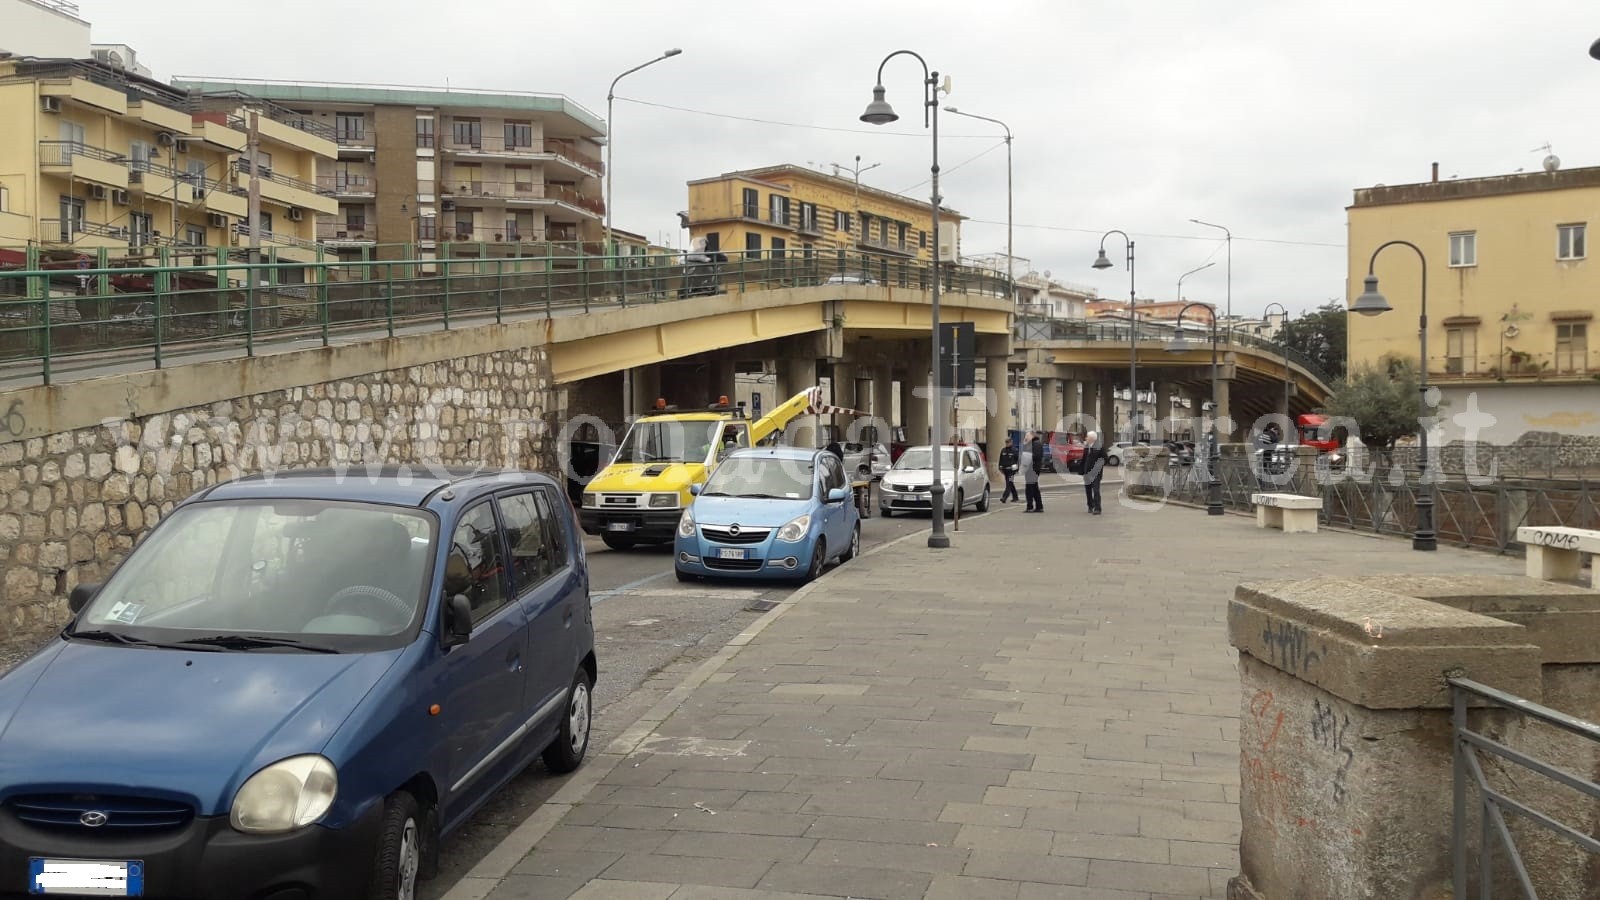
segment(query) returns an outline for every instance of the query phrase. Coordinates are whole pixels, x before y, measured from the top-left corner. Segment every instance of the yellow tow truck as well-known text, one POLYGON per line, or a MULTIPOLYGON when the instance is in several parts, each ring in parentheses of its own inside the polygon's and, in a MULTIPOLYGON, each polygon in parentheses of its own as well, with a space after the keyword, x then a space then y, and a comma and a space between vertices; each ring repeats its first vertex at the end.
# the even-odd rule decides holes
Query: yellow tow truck
POLYGON ((691 485, 703 484, 718 462, 732 450, 772 442, 793 419, 818 409, 819 390, 813 387, 799 393, 754 422, 748 420, 742 406, 731 406, 723 396, 714 406, 694 409, 668 409, 664 400, 657 400, 658 411, 636 419, 625 435, 613 460, 589 482, 582 494, 579 516, 584 532, 599 536, 610 549, 628 549, 638 544, 672 542, 684 507, 692 503, 691 485))

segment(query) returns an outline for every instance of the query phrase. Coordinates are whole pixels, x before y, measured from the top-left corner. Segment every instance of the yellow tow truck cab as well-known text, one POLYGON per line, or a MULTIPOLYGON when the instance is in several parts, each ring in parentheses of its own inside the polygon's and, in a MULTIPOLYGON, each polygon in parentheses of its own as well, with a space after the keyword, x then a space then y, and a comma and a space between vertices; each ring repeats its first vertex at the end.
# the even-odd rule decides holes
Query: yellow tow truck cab
POLYGON ((746 418, 743 407, 730 406, 725 396, 714 406, 696 409, 669 409, 663 399, 657 402, 658 411, 636 419, 626 433, 613 460, 589 482, 582 495, 580 521, 585 533, 600 536, 612 549, 626 549, 640 543, 663 543, 672 541, 683 510, 692 502, 691 485, 703 484, 720 459, 733 449, 753 446, 774 440, 788 423, 811 408, 818 394, 815 387, 796 395, 753 422, 746 418))

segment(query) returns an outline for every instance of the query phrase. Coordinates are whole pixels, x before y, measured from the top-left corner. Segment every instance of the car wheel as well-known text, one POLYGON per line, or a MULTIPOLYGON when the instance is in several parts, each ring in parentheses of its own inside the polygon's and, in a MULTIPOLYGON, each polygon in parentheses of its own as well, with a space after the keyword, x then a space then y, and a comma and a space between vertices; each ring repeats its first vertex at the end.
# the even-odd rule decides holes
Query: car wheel
POLYGON ((979 500, 975 508, 976 512, 983 513, 988 511, 989 507, 990 488, 986 485, 983 490, 979 500))
POLYGON ((860 547, 860 526, 858 522, 853 528, 852 534, 849 544, 843 553, 839 556, 839 562, 844 563, 854 558, 859 553, 860 547))
POLYGON ((371 885, 368 892, 369 900, 414 900, 422 858, 422 838, 421 819, 416 802, 410 794, 400 791, 387 798, 384 804, 371 885))
POLYGON ((543 760, 548 770, 556 774, 564 774, 576 770, 585 757, 589 742, 592 718, 591 685, 587 671, 580 667, 574 678, 567 700, 566 713, 557 737, 543 752, 543 760))
POLYGON ((825 539, 819 536, 814 547, 813 553, 807 569, 801 582, 809 582, 820 576, 827 560, 825 539))
POLYGON ((1113 467, 1120 466, 1121 462, 1120 456, 1112 454, 1107 456, 1106 461, 1108 466, 1113 467))
POLYGON ((613 550, 624 551, 632 549, 635 545, 636 541, 633 537, 613 534, 609 533, 602 534, 602 540, 607 547, 613 550))

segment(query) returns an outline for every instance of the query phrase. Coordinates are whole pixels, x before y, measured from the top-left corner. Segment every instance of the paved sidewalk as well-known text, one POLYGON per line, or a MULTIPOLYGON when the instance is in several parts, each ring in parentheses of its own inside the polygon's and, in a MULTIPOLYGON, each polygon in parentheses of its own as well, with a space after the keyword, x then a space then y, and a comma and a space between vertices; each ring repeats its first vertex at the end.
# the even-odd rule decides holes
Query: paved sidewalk
POLYGON ((1077 492, 1059 495, 1044 515, 1022 515, 1016 507, 965 522, 951 550, 934 553, 919 536, 844 566, 799 598, 687 693, 683 705, 633 745, 489 895, 491 899, 580 897, 691 900, 820 897, 1121 900, 1220 897, 1237 869, 1239 686, 1225 631, 1225 605, 1239 581, 1300 575, 1441 572, 1519 573, 1521 561, 1450 549, 1418 554, 1404 541, 1328 532, 1307 536, 1258 531, 1251 519, 1180 508, 1132 510, 1108 493, 1104 516, 1089 518, 1077 492))

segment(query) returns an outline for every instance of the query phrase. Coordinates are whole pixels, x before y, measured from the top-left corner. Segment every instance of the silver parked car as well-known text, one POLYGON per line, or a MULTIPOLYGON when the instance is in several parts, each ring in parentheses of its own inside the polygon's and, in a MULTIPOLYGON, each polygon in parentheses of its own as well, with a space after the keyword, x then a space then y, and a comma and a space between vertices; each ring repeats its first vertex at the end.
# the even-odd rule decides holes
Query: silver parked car
MULTIPOLYGON (((880 496, 880 512, 887 518, 897 511, 931 511, 930 488, 933 482, 932 466, 934 449, 930 446, 917 446, 906 449, 881 481, 880 496)), ((969 446, 942 446, 940 462, 940 479, 944 487, 944 506, 947 515, 951 515, 957 505, 984 513, 988 509, 990 485, 983 456, 977 448, 969 446)))
POLYGON ((875 481, 881 479, 891 468, 890 453, 887 447, 881 444, 868 444, 856 442, 847 442, 842 445, 846 473, 853 479, 859 481, 875 481))

